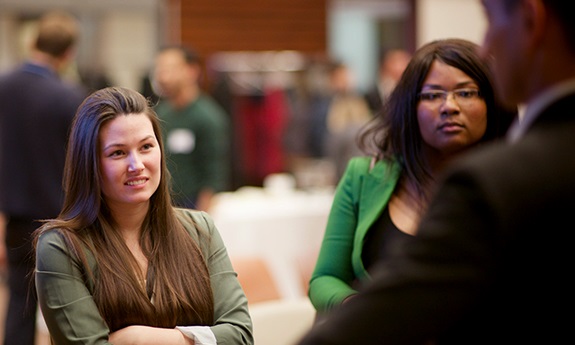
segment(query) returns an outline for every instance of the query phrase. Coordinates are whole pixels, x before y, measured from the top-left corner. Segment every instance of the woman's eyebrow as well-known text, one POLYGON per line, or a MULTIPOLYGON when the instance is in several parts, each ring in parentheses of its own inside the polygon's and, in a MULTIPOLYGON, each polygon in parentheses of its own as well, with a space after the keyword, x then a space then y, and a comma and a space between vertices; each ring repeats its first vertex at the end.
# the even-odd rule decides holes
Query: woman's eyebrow
MULTIPOLYGON (((112 143, 104 147, 104 150, 106 150, 112 147, 125 147, 126 145, 127 144, 119 143, 112 143)), ((146 141, 150 139, 154 139, 155 141, 155 136, 153 135, 148 135, 139 141, 139 143, 145 142, 146 141)))

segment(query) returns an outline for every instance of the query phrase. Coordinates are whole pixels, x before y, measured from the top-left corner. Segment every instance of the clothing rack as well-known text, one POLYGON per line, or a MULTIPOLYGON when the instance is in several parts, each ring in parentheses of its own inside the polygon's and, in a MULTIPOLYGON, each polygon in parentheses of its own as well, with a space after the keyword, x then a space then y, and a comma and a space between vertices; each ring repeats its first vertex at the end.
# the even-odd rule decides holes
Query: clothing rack
POLYGON ((225 75, 230 84, 229 87, 234 94, 245 95, 259 95, 270 89, 285 89, 292 86, 294 82, 293 73, 305 70, 306 58, 302 53, 296 51, 286 50, 282 51, 263 51, 259 52, 253 51, 220 52, 213 55, 209 60, 207 65, 209 72, 218 75, 225 75))

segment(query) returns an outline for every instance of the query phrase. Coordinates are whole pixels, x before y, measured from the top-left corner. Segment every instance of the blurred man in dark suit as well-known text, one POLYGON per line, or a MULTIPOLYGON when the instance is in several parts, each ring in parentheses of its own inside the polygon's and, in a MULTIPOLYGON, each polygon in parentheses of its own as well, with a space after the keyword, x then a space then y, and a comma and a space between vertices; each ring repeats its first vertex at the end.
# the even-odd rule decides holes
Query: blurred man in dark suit
POLYGON ((35 340, 36 312, 36 302, 34 290, 29 278, 34 267, 31 250, 30 233, 38 227, 38 220, 56 217, 60 211, 62 194, 61 187, 68 130, 76 110, 85 95, 81 90, 65 83, 57 76, 71 61, 78 36, 78 23, 71 15, 59 12, 50 12, 40 19, 37 33, 28 61, 0 79, 0 210, 6 222, 0 242, 0 260, 8 263, 9 302, 5 326, 4 345, 33 345, 35 340))
POLYGON ((384 52, 380 59, 378 74, 378 78, 376 84, 365 93, 365 98, 373 115, 379 112, 385 101, 389 96, 395 87, 411 58, 411 54, 407 51, 402 49, 392 49, 384 52))

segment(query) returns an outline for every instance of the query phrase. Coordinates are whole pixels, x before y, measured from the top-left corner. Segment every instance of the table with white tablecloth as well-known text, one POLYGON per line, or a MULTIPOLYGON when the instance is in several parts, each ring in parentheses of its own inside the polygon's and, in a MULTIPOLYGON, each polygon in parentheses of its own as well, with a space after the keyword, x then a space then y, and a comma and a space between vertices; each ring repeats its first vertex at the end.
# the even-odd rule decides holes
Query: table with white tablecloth
POLYGON ((283 298, 298 298, 306 295, 302 280, 301 263, 306 262, 313 265, 320 247, 333 197, 333 189, 328 188, 307 191, 284 188, 275 189, 271 188, 243 187, 236 191, 218 194, 214 205, 210 210, 216 226, 220 232, 228 250, 230 257, 255 256, 263 258, 269 267, 283 298))

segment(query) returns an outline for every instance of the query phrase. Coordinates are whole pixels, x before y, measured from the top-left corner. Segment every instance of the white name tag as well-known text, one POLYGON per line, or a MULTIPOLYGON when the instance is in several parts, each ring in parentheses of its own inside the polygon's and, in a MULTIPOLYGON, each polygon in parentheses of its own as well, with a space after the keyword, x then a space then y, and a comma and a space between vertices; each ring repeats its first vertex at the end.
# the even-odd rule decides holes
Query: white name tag
POLYGON ((170 152, 174 153, 183 154, 190 153, 194 150, 195 146, 195 136, 193 132, 187 129, 175 129, 168 133, 167 143, 167 147, 170 152))

